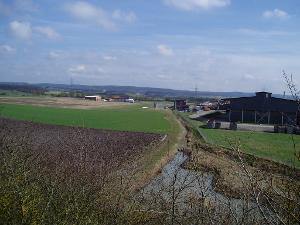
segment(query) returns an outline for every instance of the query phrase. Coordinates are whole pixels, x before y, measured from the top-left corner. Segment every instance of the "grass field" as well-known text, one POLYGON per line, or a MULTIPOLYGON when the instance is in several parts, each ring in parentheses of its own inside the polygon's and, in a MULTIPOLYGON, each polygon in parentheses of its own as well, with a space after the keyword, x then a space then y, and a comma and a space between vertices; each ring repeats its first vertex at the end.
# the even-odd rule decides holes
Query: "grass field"
POLYGON ((111 107, 112 108, 107 107, 92 109, 81 109, 49 107, 41 106, 10 104, 0 104, 0 116, 2 117, 50 124, 82 127, 126 131, 138 131, 164 134, 168 134, 168 140, 161 146, 151 151, 146 151, 140 158, 140 172, 136 173, 135 176, 136 183, 135 188, 142 186, 146 182, 159 170, 162 164, 166 163, 169 158, 177 152, 177 148, 181 145, 183 130, 178 121, 172 112, 166 110, 142 109, 142 106, 146 106, 150 107, 154 104, 150 102, 146 102, 141 104, 127 105, 111 107))
POLYGON ((0 104, 0 116, 7 118, 11 118, 21 120, 25 120, 50 124, 73 126, 92 128, 106 129, 128 131, 138 131, 158 133, 169 133, 171 129, 171 125, 168 121, 164 112, 159 110, 146 109, 142 109, 142 105, 138 104, 130 106, 125 106, 117 108, 81 109, 73 109, 49 107, 43 107, 27 105, 0 104))
POLYGON ((203 123, 199 121, 191 120, 188 118, 188 114, 181 114, 188 122, 193 125, 194 128, 198 129, 201 134, 205 140, 209 143, 228 148, 232 147, 233 143, 240 143, 240 146, 243 151, 250 154, 269 159, 289 165, 294 165, 300 168, 300 162, 295 159, 295 150, 293 146, 294 142, 298 153, 300 150, 300 135, 294 135, 274 133, 253 132, 247 131, 237 131, 217 129, 209 129, 202 127, 203 123))

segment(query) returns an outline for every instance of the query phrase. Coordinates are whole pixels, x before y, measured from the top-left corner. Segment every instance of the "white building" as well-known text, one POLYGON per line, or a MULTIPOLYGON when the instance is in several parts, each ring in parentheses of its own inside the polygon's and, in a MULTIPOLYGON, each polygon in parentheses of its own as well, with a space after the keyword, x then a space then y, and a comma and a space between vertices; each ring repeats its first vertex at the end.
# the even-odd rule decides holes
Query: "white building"
POLYGON ((87 100, 100 101, 101 101, 101 96, 95 95, 93 96, 85 96, 84 98, 87 100))

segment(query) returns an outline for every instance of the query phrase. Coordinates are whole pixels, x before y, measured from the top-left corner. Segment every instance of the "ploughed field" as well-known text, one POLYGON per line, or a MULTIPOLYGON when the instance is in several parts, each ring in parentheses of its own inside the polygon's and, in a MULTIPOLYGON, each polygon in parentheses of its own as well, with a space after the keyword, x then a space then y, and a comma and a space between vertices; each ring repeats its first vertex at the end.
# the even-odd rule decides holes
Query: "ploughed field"
POLYGON ((11 148, 14 148, 19 151, 18 154, 23 153, 31 158, 33 164, 37 162, 48 170, 63 169, 69 172, 83 170, 93 173, 100 173, 104 169, 106 174, 111 169, 119 169, 123 163, 133 161, 137 156, 161 143, 164 135, 151 133, 119 131, 103 130, 88 128, 71 127, 55 125, 51 125, 0 118, 1 138, 2 144, 11 148))
POLYGON ((118 131, 51 125, 0 118, 0 202, 0 224, 75 224, 79 221, 86 221, 80 223, 99 224, 111 224, 122 208, 119 204, 124 202, 123 198, 128 195, 133 188, 136 181, 135 175, 141 172, 142 168, 138 159, 152 151, 159 151, 159 147, 164 138, 163 134, 136 132, 118 131))

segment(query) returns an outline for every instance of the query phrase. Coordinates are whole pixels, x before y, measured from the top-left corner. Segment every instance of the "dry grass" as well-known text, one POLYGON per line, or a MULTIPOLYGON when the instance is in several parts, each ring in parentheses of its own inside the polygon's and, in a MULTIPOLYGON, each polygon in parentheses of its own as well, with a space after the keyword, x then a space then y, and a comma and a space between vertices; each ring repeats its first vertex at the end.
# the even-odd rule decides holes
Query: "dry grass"
POLYGON ((191 160, 185 166, 190 169, 202 171, 213 172, 214 174, 214 184, 217 191, 231 197, 241 197, 248 194, 247 191, 252 182, 246 174, 245 169, 254 177, 257 182, 259 187, 263 187, 264 191, 268 191, 269 185, 272 184, 273 188, 282 190, 287 189, 289 185, 300 185, 300 180, 290 176, 286 170, 288 169, 283 165, 267 160, 256 158, 255 163, 248 161, 248 155, 241 153, 242 163, 236 154, 220 148, 212 147, 205 145, 198 145, 196 149, 193 150, 191 160), (241 167, 244 162, 245 168, 241 167))
POLYGON ((0 97, 0 103, 22 104, 20 105, 28 104, 38 106, 44 106, 57 107, 64 108, 85 109, 90 109, 106 107, 118 107, 123 106, 130 105, 130 103, 120 102, 112 102, 96 101, 92 101, 79 98, 59 97, 0 97))
POLYGON ((138 190, 144 186, 148 182, 159 173, 160 173, 163 166, 167 164, 174 156, 177 153, 178 149, 185 147, 185 143, 186 139, 185 139, 187 132, 185 128, 181 122, 171 111, 166 111, 166 118, 169 122, 171 126, 171 131, 159 147, 150 151, 139 160, 140 166, 142 172, 137 174, 137 180, 139 180, 133 188, 134 190, 138 190))

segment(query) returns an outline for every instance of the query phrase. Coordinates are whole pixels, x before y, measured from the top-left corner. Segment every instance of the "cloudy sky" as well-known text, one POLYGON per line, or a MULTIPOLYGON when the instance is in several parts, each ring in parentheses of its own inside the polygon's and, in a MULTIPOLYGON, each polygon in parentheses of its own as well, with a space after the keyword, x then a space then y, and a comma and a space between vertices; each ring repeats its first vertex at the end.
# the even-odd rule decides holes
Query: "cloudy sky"
POLYGON ((282 76, 282 70, 294 74, 295 81, 300 83, 300 0, 150 0, 90 0, 84 1, 62 0, 0 0, 0 82, 16 81, 36 83, 45 82, 70 84, 71 77, 76 84, 109 85, 130 85, 192 90, 197 86, 200 91, 254 91, 263 90, 282 93, 285 88, 282 76))

